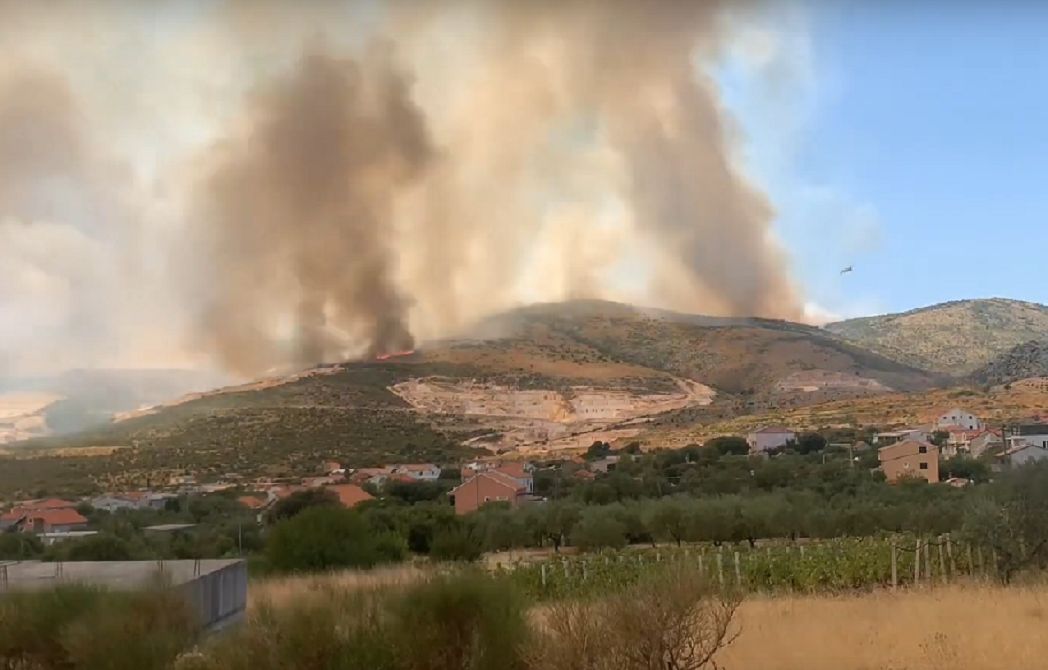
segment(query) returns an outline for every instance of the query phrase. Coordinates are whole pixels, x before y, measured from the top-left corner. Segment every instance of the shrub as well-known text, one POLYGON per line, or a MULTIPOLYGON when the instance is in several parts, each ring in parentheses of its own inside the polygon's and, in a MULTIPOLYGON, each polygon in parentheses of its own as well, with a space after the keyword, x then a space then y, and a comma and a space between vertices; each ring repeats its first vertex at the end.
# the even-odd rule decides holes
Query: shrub
POLYGON ((436 560, 447 561, 477 561, 483 553, 481 543, 468 528, 461 524, 455 524, 436 531, 435 535, 430 548, 430 556, 436 560))
POLYGON ((0 560, 25 560, 39 557, 44 553, 44 547, 39 538, 34 535, 15 532, 0 533, 0 560))
POLYGON ((339 591, 327 589, 304 593, 300 599, 278 607, 265 603, 256 609, 242 628, 214 640, 197 654, 181 659, 177 670, 282 670, 286 668, 341 670, 516 670, 522 667, 520 654, 528 631, 523 606, 507 583, 479 573, 465 572, 431 578, 415 585, 339 591))
POLYGON ((174 592, 158 590, 134 593, 117 593, 94 587, 65 585, 47 591, 7 594, 0 602, 0 656, 9 668, 31 668, 35 670, 146 670, 167 668, 180 652, 191 643, 197 631, 197 624, 186 603, 174 592))
POLYGON ((612 510, 605 508, 589 508, 584 511, 579 521, 575 526, 571 534, 573 544, 583 550, 590 550, 608 548, 621 548, 627 544, 626 527, 614 514, 612 510))
POLYGON ((624 592, 599 601, 585 603, 568 601, 551 605, 546 612, 537 638, 529 648, 529 661, 533 670, 699 670, 713 667, 716 653, 732 642, 736 634, 731 627, 739 600, 734 594, 715 588, 687 564, 674 562, 647 576, 624 592))
POLYGON ((56 556, 59 560, 76 561, 110 561, 133 560, 133 553, 131 547, 127 541, 114 535, 103 534, 69 541, 62 546, 56 556))
POLYGON ((285 498, 275 502, 266 517, 269 523, 275 523, 293 518, 305 510, 317 507, 337 507, 341 505, 336 494, 328 489, 320 488, 312 488, 293 492, 285 498))
POLYGON ((375 535, 361 515, 353 510, 321 506, 310 508, 287 520, 280 522, 273 528, 267 544, 266 555, 270 566, 279 571, 317 571, 343 567, 371 567, 380 562, 383 557, 375 535))
POLYGON ((507 582, 471 570, 433 578, 400 594, 393 609, 397 633, 403 637, 397 647, 405 654, 399 666, 405 670, 512 670, 522 667, 521 653, 528 635, 524 603, 507 582))

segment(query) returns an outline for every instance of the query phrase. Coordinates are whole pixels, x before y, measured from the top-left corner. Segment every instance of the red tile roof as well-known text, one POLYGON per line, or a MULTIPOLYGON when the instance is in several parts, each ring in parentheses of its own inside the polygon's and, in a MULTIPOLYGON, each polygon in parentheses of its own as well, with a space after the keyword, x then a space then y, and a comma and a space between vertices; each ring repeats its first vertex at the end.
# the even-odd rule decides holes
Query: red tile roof
POLYGON ((71 509, 76 507, 76 503, 70 501, 54 498, 42 499, 23 501, 16 507, 27 510, 58 509, 70 508, 71 509))
POLYGON ((266 505, 265 501, 255 496, 241 496, 237 498, 238 502, 248 508, 253 510, 262 509, 266 505))
POLYGON ((375 499, 360 487, 354 484, 341 484, 324 487, 336 494, 341 504, 347 508, 351 508, 366 501, 375 499))
POLYGON ((74 509, 70 508, 50 508, 30 512, 27 514, 29 523, 36 523, 38 520, 47 526, 58 526, 88 524, 88 520, 74 509))
POLYGON ((521 479, 529 477, 530 475, 527 471, 524 463, 518 461, 506 463, 493 470, 517 479, 521 479))

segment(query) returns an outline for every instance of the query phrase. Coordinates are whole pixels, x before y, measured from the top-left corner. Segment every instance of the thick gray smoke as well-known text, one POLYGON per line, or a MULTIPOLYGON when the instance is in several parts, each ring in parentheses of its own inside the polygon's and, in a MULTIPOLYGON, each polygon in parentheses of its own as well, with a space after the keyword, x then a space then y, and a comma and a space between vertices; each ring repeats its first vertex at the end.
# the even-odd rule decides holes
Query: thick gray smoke
MULTIPOLYGON (((721 57, 726 36, 723 19, 734 3, 607 0, 503 2, 428 0, 367 5, 353 2, 211 2, 188 8, 182 3, 54 3, 47 12, 0 0, 0 34, 18 55, 0 64, 19 94, 0 97, 0 120, 11 118, 44 138, 26 150, 27 132, 0 132, 0 235, 29 240, 19 227, 46 220, 74 248, 70 230, 105 248, 104 258, 149 258, 140 264, 115 262, 106 281, 66 281, 93 299, 73 301, 120 332, 120 341, 157 342, 158 329, 170 338, 144 350, 169 352, 171 340, 240 374, 410 348, 414 340, 450 334, 488 313, 532 300, 602 297, 711 314, 799 318, 802 311, 782 254, 771 238, 772 207, 735 166, 718 89, 703 69, 721 57), (90 193, 89 205, 53 210, 66 192, 90 193), (84 136, 94 137, 116 157, 102 162, 84 148, 84 136), (78 85, 66 88, 58 71, 78 85)), ((68 333, 81 326, 65 314, 55 322, 68 333)), ((0 286, 0 313, 7 293, 25 291, 0 286)))

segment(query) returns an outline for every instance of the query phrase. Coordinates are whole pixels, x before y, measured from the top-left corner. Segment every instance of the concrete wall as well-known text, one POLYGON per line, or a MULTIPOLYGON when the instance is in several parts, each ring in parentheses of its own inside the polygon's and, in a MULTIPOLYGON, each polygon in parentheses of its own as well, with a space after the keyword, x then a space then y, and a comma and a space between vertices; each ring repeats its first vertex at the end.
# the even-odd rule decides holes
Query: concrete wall
POLYGON ((206 629, 214 631, 241 620, 246 612, 248 579, 246 561, 239 561, 210 572, 205 573, 178 587, 185 596, 206 629))

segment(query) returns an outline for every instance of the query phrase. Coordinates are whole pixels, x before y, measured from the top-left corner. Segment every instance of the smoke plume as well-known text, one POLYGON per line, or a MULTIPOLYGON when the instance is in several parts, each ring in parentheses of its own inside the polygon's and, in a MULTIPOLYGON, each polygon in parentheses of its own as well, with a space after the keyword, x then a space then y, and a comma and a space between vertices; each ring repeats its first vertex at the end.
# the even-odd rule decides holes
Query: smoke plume
POLYGON ((202 186, 202 233, 209 237, 208 265, 217 271, 203 308, 200 328, 206 344, 238 371, 255 372, 288 354, 296 364, 309 364, 346 356, 347 343, 366 343, 370 354, 407 349, 414 345, 406 322, 408 302, 397 285, 393 265, 393 210, 397 194, 423 174, 433 154, 419 112, 410 100, 407 83, 382 53, 373 53, 359 64, 314 51, 303 56, 291 72, 256 92, 241 136, 224 141, 214 149, 214 171, 202 186), (290 307, 293 349, 283 353, 269 335, 272 324, 266 321, 290 307))
MULTIPOLYGON (((19 94, 1 97, 0 132, 0 234, 28 243, 31 222, 74 253, 83 244, 89 277, 61 279, 86 299, 68 299, 69 311, 43 318, 75 348, 75 335, 88 321, 106 348, 131 341, 162 357, 199 354, 240 375, 411 348, 415 340, 451 334, 489 313, 528 301, 588 297, 617 299, 710 314, 801 318, 801 308, 782 253, 771 238, 772 206, 734 164, 730 124, 708 71, 726 49, 724 19, 736 6, 726 2, 551 0, 500 3, 465 0, 309 3, 308 8, 274 2, 157 3, 148 10, 133 2, 53 3, 50 12, 0 0, 0 39, 12 47, 0 67, 19 94), (29 118, 33 132, 9 132, 29 118)), ((26 300, 27 282, 0 290, 0 313, 26 300)))

